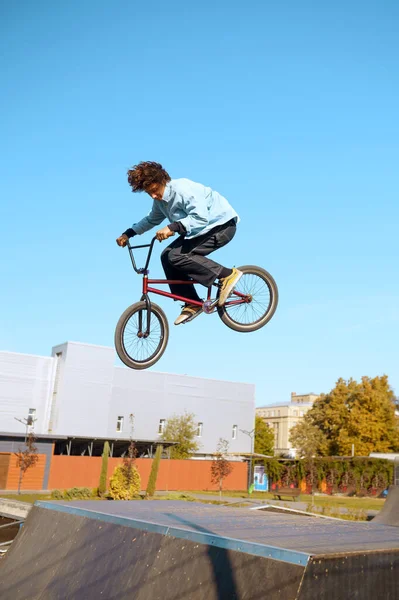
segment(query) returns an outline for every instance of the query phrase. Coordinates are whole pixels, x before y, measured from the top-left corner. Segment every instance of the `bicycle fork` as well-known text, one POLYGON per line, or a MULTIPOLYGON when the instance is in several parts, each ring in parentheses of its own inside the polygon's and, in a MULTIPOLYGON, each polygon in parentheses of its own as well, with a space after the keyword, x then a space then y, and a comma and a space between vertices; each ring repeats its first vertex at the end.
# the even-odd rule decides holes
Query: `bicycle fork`
POLYGON ((146 306, 145 310, 147 314, 146 323, 146 329, 143 333, 143 310, 140 310, 138 316, 139 327, 138 330, 137 337, 142 338, 146 338, 150 335, 151 319, 151 302, 149 296, 147 292, 147 282, 148 276, 146 273, 144 276, 143 294, 140 300, 145 302, 146 306))

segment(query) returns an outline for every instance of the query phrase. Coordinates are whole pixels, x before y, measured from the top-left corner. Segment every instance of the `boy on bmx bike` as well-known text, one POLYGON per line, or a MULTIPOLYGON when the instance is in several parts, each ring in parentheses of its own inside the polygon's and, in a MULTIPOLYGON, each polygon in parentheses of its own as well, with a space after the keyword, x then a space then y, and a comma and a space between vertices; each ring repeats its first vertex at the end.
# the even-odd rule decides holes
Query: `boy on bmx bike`
MULTIPOLYGON (((125 247, 131 237, 142 234, 168 219, 169 224, 156 232, 156 237, 160 242, 178 233, 179 237, 162 252, 161 260, 167 280, 187 281, 194 280, 208 288, 218 279, 220 285, 219 306, 223 305, 241 278, 242 272, 234 268, 227 268, 208 258, 209 254, 231 242, 236 232, 236 225, 239 219, 237 214, 225 198, 210 188, 186 179, 172 179, 158 162, 141 162, 128 171, 128 180, 133 192, 146 192, 154 201, 151 210, 148 215, 135 224, 115 240, 120 247, 125 247)), ((170 284, 171 294, 178 294, 196 302, 201 302, 193 284, 170 284)), ((176 326, 194 317, 202 311, 199 305, 186 302, 180 314, 175 321, 176 326)))

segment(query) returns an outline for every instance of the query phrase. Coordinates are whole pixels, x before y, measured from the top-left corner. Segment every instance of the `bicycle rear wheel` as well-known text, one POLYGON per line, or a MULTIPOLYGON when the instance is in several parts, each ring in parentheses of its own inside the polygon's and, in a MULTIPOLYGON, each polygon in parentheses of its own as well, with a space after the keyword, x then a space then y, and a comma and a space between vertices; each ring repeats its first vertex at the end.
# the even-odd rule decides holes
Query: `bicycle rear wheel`
POLYGON ((151 303, 150 332, 148 336, 144 337, 147 327, 147 304, 142 301, 129 306, 121 316, 117 324, 115 332, 115 346, 118 356, 124 364, 133 369, 144 369, 148 368, 154 364, 160 359, 166 348, 168 340, 169 332, 168 324, 166 316, 162 310, 158 305, 151 303))
POLYGON ((278 302, 278 289, 276 283, 271 275, 265 270, 259 267, 250 265, 238 267, 243 274, 233 292, 224 305, 217 307, 219 316, 225 325, 234 330, 240 332, 250 332, 258 330, 266 324, 273 316, 276 310, 278 302))

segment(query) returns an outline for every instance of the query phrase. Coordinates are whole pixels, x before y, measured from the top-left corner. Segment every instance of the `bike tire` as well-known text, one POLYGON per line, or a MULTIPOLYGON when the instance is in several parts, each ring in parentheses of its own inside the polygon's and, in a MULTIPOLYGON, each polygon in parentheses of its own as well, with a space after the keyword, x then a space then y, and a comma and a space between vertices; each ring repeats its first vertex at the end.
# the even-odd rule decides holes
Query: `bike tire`
POLYGON ((231 296, 226 302, 226 305, 217 306, 218 315, 224 324, 235 331, 242 332, 252 332, 258 330, 268 323, 273 316, 277 308, 278 302, 278 290, 276 282, 270 274, 265 270, 259 267, 251 265, 237 267, 244 275, 239 282, 236 289, 239 289, 240 284, 242 285, 245 275, 252 276, 265 283, 269 291, 270 296, 270 300, 265 311, 251 322, 247 323, 240 322, 236 315, 232 315, 233 310, 229 313, 228 301, 231 300, 231 296))
POLYGON ((121 316, 117 324, 114 337, 116 351, 121 361, 130 368, 137 370, 147 369, 156 363, 162 356, 167 346, 169 335, 169 328, 167 319, 165 313, 157 304, 151 303, 151 320, 153 315, 158 322, 160 330, 159 341, 155 348, 148 357, 143 357, 141 361, 130 355, 125 343, 124 338, 126 327, 130 319, 136 315, 140 310, 143 311, 143 323, 146 323, 146 319, 147 303, 140 301, 128 307, 121 316))

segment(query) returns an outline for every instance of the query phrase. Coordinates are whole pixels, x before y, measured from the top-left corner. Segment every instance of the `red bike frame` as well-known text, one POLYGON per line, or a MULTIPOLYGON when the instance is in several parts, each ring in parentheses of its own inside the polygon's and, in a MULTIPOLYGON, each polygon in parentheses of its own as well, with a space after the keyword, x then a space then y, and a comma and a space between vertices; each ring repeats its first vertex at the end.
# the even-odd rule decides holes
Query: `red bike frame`
MULTIPOLYGON (((133 268, 139 274, 143 274, 143 283, 141 300, 146 302, 148 309, 151 305, 149 293, 151 293, 202 307, 204 306, 204 301, 198 301, 186 298, 179 295, 152 287, 152 285, 169 285, 173 284, 178 285, 196 284, 196 280, 187 280, 148 279, 149 272, 148 268, 150 261, 156 236, 154 237, 150 244, 134 246, 127 244, 133 268), (137 268, 133 253, 134 249, 149 248, 145 266, 142 268, 137 268)), ((232 292, 236 298, 226 301, 225 306, 237 305, 247 303, 251 301, 251 296, 243 294, 237 291, 232 292)), ((151 317, 150 310, 147 309, 147 330, 142 336, 147 336, 150 331, 150 321, 151 317)), ((211 302, 211 294, 212 286, 210 286, 207 292, 207 301, 211 302)), ((140 315, 139 319, 141 331, 142 324, 140 315)), ((214 283, 213 286, 219 287, 219 284, 214 283)))

